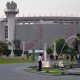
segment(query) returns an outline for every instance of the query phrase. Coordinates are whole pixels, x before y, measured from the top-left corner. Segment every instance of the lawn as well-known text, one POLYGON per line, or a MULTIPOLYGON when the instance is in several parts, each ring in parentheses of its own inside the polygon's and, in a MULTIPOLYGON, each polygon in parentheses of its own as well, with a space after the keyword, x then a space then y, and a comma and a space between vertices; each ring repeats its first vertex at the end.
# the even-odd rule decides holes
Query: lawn
POLYGON ((18 59, 0 59, 0 64, 11 63, 23 63, 32 62, 30 60, 18 59))
MULTIPOLYGON (((29 59, 9 59, 11 58, 5 59, 1 59, 0 57, 0 64, 13 63, 28 63, 33 62, 31 57, 30 55, 29 59)), ((35 57, 35 63, 37 61, 37 57, 35 57)))
MULTIPOLYGON (((44 69, 41 70, 43 71, 39 73, 46 74, 57 75, 61 75, 62 73, 62 71, 57 68, 58 69, 52 68, 48 71, 44 69)), ((33 72, 37 72, 39 71, 35 68, 29 68, 25 69, 25 70, 32 73, 33 72)), ((64 70, 64 72, 63 70, 64 74, 65 74, 69 73, 64 70)))

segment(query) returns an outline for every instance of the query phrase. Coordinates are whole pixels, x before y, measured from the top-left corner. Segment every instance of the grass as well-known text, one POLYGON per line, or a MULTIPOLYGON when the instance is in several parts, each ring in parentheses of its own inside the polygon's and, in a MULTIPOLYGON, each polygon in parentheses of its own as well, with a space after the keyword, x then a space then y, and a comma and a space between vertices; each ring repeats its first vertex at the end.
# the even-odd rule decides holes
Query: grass
POLYGON ((48 72, 44 72, 44 74, 48 74, 59 75, 61 74, 61 71, 58 69, 53 69, 48 72))
POLYGON ((35 69, 31 68, 27 68, 29 69, 25 69, 26 71, 31 72, 37 72, 37 71, 36 67, 35 69))
MULTIPOLYGON (((9 59, 5 58, 7 59, 0 59, 0 64, 4 64, 13 63, 28 63, 33 62, 32 59, 31 55, 29 58, 30 59, 13 59, 7 58, 9 59)), ((37 55, 35 58, 35 63, 37 60, 37 55)))
POLYGON ((21 63, 32 62, 30 60, 18 59, 0 59, 0 64, 4 64, 11 63, 21 63))
MULTIPOLYGON (((62 73, 62 71, 58 69, 51 68, 51 70, 50 68, 48 72, 47 69, 42 69, 43 72, 40 73, 45 74, 57 75, 61 75, 62 73)), ((35 68, 29 68, 27 69, 26 70, 26 71, 31 72, 37 72, 37 69, 35 68)), ((65 74, 68 74, 66 73, 68 72, 64 71, 65 74)))
MULTIPOLYGON (((51 68, 51 70, 50 68, 48 72, 47 69, 42 69, 42 72, 40 72, 41 74, 52 75, 73 75, 71 74, 76 75, 80 75, 80 72, 74 72, 76 73, 65 71, 67 70, 63 70, 63 71, 57 68, 58 69, 55 68, 51 68)), ((25 69, 25 70, 32 73, 32 72, 35 73, 33 72, 38 72, 36 68, 29 68, 25 69)))

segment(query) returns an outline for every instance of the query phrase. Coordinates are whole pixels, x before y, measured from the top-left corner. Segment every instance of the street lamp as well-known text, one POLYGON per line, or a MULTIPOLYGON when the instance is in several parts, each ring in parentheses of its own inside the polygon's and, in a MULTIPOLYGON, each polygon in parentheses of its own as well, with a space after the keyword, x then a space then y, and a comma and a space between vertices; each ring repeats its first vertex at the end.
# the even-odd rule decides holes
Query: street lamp
POLYGON ((32 61, 35 61, 35 50, 33 45, 32 54, 32 61))

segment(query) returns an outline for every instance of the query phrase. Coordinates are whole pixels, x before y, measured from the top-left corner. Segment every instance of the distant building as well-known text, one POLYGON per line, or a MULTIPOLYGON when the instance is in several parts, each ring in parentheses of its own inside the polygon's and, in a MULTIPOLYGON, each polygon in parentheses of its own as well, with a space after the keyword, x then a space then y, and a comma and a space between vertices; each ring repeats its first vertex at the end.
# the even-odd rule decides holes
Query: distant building
POLYGON ((16 17, 16 14, 20 11, 17 9, 17 5, 16 3, 12 1, 13 2, 7 2, 6 6, 6 10, 5 8, 4 13, 6 14, 7 18, 0 18, 0 40, 4 41, 9 40, 12 42, 12 41, 18 39, 19 41, 20 39, 22 43, 24 40, 26 48, 27 49, 33 49, 31 48, 35 47, 35 49, 43 49, 45 41, 47 43, 47 47, 51 46, 53 42, 57 39, 62 38, 66 39, 71 36, 73 35, 77 35, 75 34, 80 33, 80 17, 65 17, 47 16, 31 17, 16 17))
MULTIPOLYGON (((56 39, 63 38, 65 39, 71 36, 72 35, 77 35, 75 34, 80 33, 80 17, 59 17, 47 16, 45 17, 16 17, 16 21, 15 32, 15 39, 18 39, 22 41, 23 43, 23 40, 26 44, 26 48, 29 49, 31 49, 33 45, 34 45, 36 49, 43 49, 45 41, 47 43, 47 47, 49 47, 56 39)), ((1 19, 0 20, 0 40, 4 41, 7 40, 8 36, 8 32, 7 19, 5 18, 1 19)))

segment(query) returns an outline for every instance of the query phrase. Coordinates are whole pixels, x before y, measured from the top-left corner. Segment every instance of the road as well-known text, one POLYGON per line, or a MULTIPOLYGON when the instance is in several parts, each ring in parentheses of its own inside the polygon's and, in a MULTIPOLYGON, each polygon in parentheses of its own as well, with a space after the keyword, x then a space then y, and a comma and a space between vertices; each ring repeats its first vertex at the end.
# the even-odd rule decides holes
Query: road
POLYGON ((0 80, 80 80, 80 76, 78 75, 65 75, 57 76, 49 75, 45 75, 37 73, 31 73, 24 70, 23 69, 27 68, 29 66, 38 65, 34 63, 26 63, 28 64, 24 63, 22 64, 20 63, 18 64, 0 64, 0 80))

